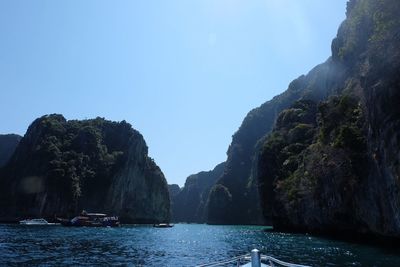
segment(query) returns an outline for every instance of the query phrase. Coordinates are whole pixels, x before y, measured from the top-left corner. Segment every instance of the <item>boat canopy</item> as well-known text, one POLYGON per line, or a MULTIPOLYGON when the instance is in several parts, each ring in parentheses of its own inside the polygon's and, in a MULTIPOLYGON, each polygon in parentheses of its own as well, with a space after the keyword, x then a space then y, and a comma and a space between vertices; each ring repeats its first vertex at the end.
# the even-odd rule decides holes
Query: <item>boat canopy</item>
POLYGON ((87 213, 86 216, 101 217, 105 217, 108 215, 101 213, 87 213))

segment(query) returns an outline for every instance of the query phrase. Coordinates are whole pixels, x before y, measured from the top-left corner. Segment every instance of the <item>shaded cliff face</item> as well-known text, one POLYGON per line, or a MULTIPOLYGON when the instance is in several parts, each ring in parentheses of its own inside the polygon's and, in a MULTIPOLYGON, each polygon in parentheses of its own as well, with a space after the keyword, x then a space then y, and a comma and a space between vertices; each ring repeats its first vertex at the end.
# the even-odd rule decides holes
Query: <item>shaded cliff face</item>
MULTIPOLYGON (((400 237, 400 164, 399 144, 400 136, 400 109, 398 102, 400 91, 400 18, 400 2, 393 0, 361 0, 348 2, 347 18, 338 31, 338 35, 332 44, 332 60, 346 69, 344 81, 336 96, 317 103, 318 108, 314 113, 314 118, 309 123, 309 134, 292 143, 287 133, 294 132, 300 122, 291 119, 283 123, 277 123, 272 133, 265 138, 259 154, 258 169, 257 173, 265 217, 272 219, 274 225, 277 229, 295 231, 305 231, 321 233, 373 235, 387 237, 400 237)), ((282 111, 277 122, 282 121, 285 114, 294 108, 282 111)))
POLYGON ((260 152, 258 178, 264 211, 264 215, 271 219, 275 228, 283 230, 288 229, 299 230, 294 226, 303 224, 304 228, 314 223, 321 223, 321 229, 334 229, 344 223, 340 220, 351 220, 352 208, 355 187, 366 173, 368 166, 365 155, 366 149, 366 143, 363 135, 364 119, 358 98, 347 96, 333 97, 327 101, 319 104, 318 109, 314 102, 298 102, 289 109, 283 111, 278 118, 275 128, 266 139, 260 152))
POLYGON ((148 157, 148 150, 143 138, 137 138, 136 140, 130 139, 129 146, 127 153, 127 159, 124 165, 115 175, 110 189, 108 193, 108 199, 106 204, 107 210, 113 211, 119 215, 122 221, 140 223, 169 222, 170 218, 170 199, 167 184, 163 174, 160 169, 153 160, 148 157))
MULTIPOLYGON (((316 67, 306 75, 300 77, 292 82, 286 91, 248 113, 238 131, 234 134, 232 142, 228 150, 228 157, 224 173, 221 178, 217 181, 217 185, 223 186, 231 196, 231 202, 224 206, 219 205, 209 207, 209 211, 208 222, 219 224, 261 224, 264 222, 259 202, 257 184, 257 152, 259 148, 259 140, 271 131, 279 113, 283 110, 289 107, 296 101, 302 99, 310 99, 317 101, 324 99, 331 94, 339 90, 344 78, 346 71, 341 62, 334 62, 331 58, 324 63, 316 67), (225 210, 225 214, 218 212, 221 208, 225 210)), ((223 191, 214 191, 210 196, 210 203, 217 203, 219 196, 214 193, 223 191)))
POLYGON ((175 197, 180 193, 181 189, 178 184, 169 184, 168 187, 170 199, 170 204, 171 216, 171 220, 174 222, 176 222, 174 212, 175 201, 175 197))
POLYGON ((168 187, 170 198, 172 199, 178 195, 180 193, 181 189, 179 186, 180 185, 174 184, 169 184, 168 187))
POLYGON ((175 222, 191 222, 202 223, 206 222, 208 201, 208 197, 211 189, 217 180, 222 174, 226 163, 221 163, 215 167, 212 171, 202 172, 189 176, 186 181, 184 187, 180 191, 173 199, 172 213, 173 215, 172 220, 175 222))
POLYGON ((8 134, 4 135, 0 135, 0 168, 4 166, 8 161, 11 157, 15 150, 22 137, 18 135, 14 134, 8 134))
POLYGON ((125 122, 116 123, 99 118, 91 120, 77 121, 67 121, 60 115, 51 115, 41 117, 33 122, 9 162, 3 169, 0 177, 1 191, 0 204, 1 208, 0 215, 3 219, 34 217, 74 216, 83 209, 90 211, 102 211, 119 215, 124 222, 157 222, 169 220, 169 196, 166 181, 162 173, 155 163, 147 155, 147 147, 143 138, 140 133, 132 129, 131 125, 125 122))

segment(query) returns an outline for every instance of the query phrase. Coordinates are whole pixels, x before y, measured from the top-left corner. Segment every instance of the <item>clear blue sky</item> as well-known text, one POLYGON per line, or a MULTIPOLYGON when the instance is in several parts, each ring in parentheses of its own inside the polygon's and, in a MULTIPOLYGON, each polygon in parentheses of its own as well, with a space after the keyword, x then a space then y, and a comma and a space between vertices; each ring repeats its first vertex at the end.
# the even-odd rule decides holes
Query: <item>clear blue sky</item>
POLYGON ((17 133, 23 135, 31 122, 37 117, 51 113, 61 113, 68 119, 81 119, 99 116, 118 121, 126 120, 143 134, 149 147, 149 152, 163 171, 169 183, 183 184, 188 175, 204 170, 209 170, 226 159, 226 152, 233 134, 238 128, 247 112, 285 90, 290 81, 326 60, 330 54, 330 45, 340 23, 345 17, 346 0, 167 0, 121 0, 111 1, 93 0, 38 1, 2 0, 0 6, 0 133, 17 133))

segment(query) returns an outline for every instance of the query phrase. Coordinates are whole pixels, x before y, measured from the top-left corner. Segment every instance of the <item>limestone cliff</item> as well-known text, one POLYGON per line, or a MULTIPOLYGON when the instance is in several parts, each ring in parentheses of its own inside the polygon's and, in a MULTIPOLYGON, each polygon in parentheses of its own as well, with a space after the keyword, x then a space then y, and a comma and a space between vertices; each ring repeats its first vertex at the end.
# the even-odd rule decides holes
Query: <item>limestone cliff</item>
POLYGON ((400 2, 393 0, 353 0, 348 2, 346 19, 339 28, 337 36, 332 43, 332 56, 324 63, 318 66, 306 75, 293 81, 285 92, 253 110, 247 115, 238 131, 234 135, 228 151, 228 157, 224 173, 210 194, 208 223, 259 223, 263 221, 258 215, 264 212, 264 222, 272 222, 279 229, 327 231, 333 229, 389 235, 398 233, 399 211, 399 153, 399 107, 397 103, 399 98, 399 27, 400 2), (296 113, 293 106, 299 100, 312 101, 316 107, 313 122, 292 121, 287 125, 275 125, 282 115, 296 113), (293 133, 304 134, 305 139, 293 144, 284 142, 293 133), (365 146, 345 146, 350 140, 357 144, 365 137, 365 146), (257 190, 261 193, 262 208, 258 206, 257 190), (355 117, 347 112, 354 112, 361 117, 355 117))
POLYGON ((0 135, 0 168, 4 166, 8 161, 11 157, 15 150, 18 144, 22 137, 18 135, 14 134, 7 134, 5 135, 0 135))
POLYGON ((148 150, 143 138, 130 139, 127 155, 127 160, 120 170, 115 175, 108 193, 108 199, 106 203, 106 209, 112 211, 120 216, 125 221, 139 223, 168 222, 170 218, 170 202, 167 184, 162 172, 152 159, 147 156, 148 150))
POLYGON ((173 199, 174 204, 172 207, 173 221, 178 222, 202 223, 206 222, 207 214, 208 198, 211 188, 222 174, 224 169, 225 163, 221 163, 212 170, 207 172, 202 172, 189 176, 186 180, 184 187, 180 191, 173 199))
POLYGON ((0 172, 0 216, 2 220, 13 220, 26 217, 41 217, 52 218, 56 215, 70 217, 75 215, 83 209, 90 211, 106 212, 121 216, 122 222, 160 222, 169 220, 169 196, 166 181, 161 171, 154 162, 147 154, 147 147, 141 134, 124 121, 117 123, 98 118, 91 120, 79 121, 75 120, 67 121, 63 116, 54 114, 39 118, 33 122, 17 148, 8 164, 0 172))
POLYGON ((178 184, 169 184, 168 187, 170 198, 170 204, 171 216, 171 220, 176 223, 174 211, 175 204, 175 200, 176 196, 180 193, 181 189, 178 184))
POLYGON ((258 158, 258 170, 257 174, 265 216, 271 219, 276 230, 303 231, 320 233, 388 237, 400 238, 400 153, 400 108, 398 104, 400 93, 400 2, 395 0, 351 0, 348 4, 346 21, 339 27, 338 35, 332 43, 332 61, 341 66, 344 71, 343 77, 334 96, 322 101, 311 102, 318 108, 291 107, 280 114, 273 132, 263 140, 258 158))
MULTIPOLYGON (((271 131, 279 113, 283 110, 289 107, 296 101, 304 98, 311 99, 318 101, 338 91, 343 82, 345 71, 341 63, 328 59, 326 62, 316 67, 307 74, 300 77, 292 82, 286 91, 270 100, 259 107, 249 112, 239 129, 234 135, 230 146, 228 150, 228 157, 223 175, 216 184, 224 187, 231 196, 231 201, 226 203, 224 206, 218 205, 209 207, 208 223, 220 224, 262 224, 264 221, 261 215, 261 209, 259 203, 256 174, 257 170, 257 152, 259 148, 259 140, 271 131), (224 213, 218 212, 224 208, 224 213)), ((216 203, 219 197, 213 193, 223 191, 214 191, 210 196, 210 203, 216 203)))

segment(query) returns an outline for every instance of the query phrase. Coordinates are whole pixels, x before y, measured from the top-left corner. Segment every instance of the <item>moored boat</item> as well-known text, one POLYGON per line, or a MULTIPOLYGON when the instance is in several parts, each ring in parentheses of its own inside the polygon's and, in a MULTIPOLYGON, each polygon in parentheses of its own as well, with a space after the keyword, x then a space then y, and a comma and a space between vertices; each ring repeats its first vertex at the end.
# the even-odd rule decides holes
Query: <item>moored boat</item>
POLYGON ((58 219, 64 227, 65 226, 74 226, 78 227, 82 226, 91 227, 116 227, 120 226, 120 224, 118 216, 107 216, 107 214, 99 213, 89 213, 83 212, 81 215, 77 216, 70 220, 66 219, 58 219))
POLYGON ((153 227, 160 228, 169 228, 174 226, 173 224, 165 223, 161 223, 157 224, 153 224, 153 227))
POLYGON ((42 218, 37 218, 39 219, 27 219, 19 221, 19 224, 24 225, 59 225, 59 223, 50 223, 46 220, 42 218))

